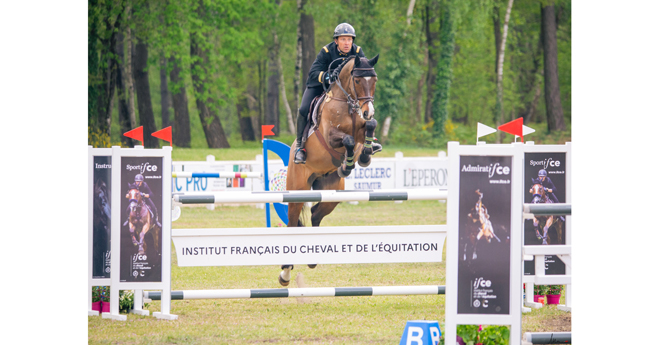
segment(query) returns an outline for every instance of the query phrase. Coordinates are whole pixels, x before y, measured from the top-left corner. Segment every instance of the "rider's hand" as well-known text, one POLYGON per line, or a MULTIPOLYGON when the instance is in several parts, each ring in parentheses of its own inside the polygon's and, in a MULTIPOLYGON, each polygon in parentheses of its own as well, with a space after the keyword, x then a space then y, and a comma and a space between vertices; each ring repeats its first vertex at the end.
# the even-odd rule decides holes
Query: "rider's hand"
POLYGON ((329 78, 330 76, 330 81, 333 82, 337 80, 338 78, 338 72, 336 68, 330 75, 329 78))
POLYGON ((149 198, 149 194, 143 194, 144 197, 149 198))
POLYGON ((553 193, 552 189, 547 189, 548 192, 553 193))

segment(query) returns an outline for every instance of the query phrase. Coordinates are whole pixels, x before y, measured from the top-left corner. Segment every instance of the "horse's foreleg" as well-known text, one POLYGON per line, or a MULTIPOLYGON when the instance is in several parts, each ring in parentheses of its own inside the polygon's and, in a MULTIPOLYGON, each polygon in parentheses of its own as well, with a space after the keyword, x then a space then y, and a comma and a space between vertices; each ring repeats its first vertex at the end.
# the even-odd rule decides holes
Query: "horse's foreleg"
POLYGON ((548 239, 548 231, 553 222, 554 218, 553 216, 549 216, 547 220, 543 229, 543 240, 542 244, 545 245, 549 244, 548 243, 547 241, 548 239))
POLYGON ((135 226, 132 224, 134 223, 129 223, 129 229, 132 240, 133 245, 137 245, 138 243, 138 242, 135 235, 135 226))
POLYGON ((365 125, 366 130, 365 131, 365 142, 363 150, 358 159, 358 164, 363 167, 369 166, 371 161, 371 155, 373 154, 372 143, 374 139, 374 135, 375 129, 377 125, 377 121, 374 119, 370 119, 372 120, 367 121, 365 125))
POLYGON ((319 226, 322 219, 333 211, 340 202, 323 202, 317 204, 312 210, 311 221, 312 219, 312 226, 319 226))
POLYGON ((143 226, 141 231, 140 234, 139 247, 138 254, 142 255, 146 253, 146 243, 144 242, 144 238, 146 234, 149 230, 149 223, 147 220, 143 226))
POLYGON ((347 134, 342 140, 342 144, 346 149, 345 157, 344 161, 337 171, 340 177, 344 178, 349 176, 352 170, 355 166, 354 164, 355 154, 354 150, 355 146, 355 141, 353 137, 347 134))

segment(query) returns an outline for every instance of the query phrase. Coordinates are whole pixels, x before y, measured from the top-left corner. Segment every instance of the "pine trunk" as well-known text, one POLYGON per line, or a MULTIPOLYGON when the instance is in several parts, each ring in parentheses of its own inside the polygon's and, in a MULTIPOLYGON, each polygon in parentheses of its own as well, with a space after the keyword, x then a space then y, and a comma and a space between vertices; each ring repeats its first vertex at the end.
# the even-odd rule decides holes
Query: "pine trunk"
POLYGON ((428 66, 426 82, 426 100, 424 120, 425 123, 430 123, 433 119, 432 113, 433 103, 433 97, 437 72, 436 67, 438 63, 439 47, 438 17, 439 9, 439 4, 437 0, 431 0, 426 7, 425 16, 426 37, 427 47, 428 66))
POLYGON ((300 87, 301 83, 302 55, 302 20, 303 10, 306 0, 297 0, 297 10, 299 18, 297 28, 296 59, 295 66, 293 84, 293 88, 295 109, 295 114, 293 114, 293 120, 296 124, 298 113, 298 108, 300 104, 300 99, 301 91, 300 87))
POLYGON ((171 126, 170 119, 170 112, 169 110, 171 102, 171 96, 168 88, 167 69, 167 63, 165 58, 161 58, 160 63, 160 83, 161 107, 162 129, 171 126))
POLYGON ((157 148, 159 143, 157 138, 153 137, 151 133, 157 132, 150 93, 150 87, 148 71, 148 50, 147 43, 139 39, 135 47, 135 58, 133 62, 133 71, 138 102, 138 112, 140 120, 140 125, 143 126, 144 138, 144 146, 148 148, 157 148))
POLYGON ((542 30, 544 57, 544 70, 545 92, 546 114, 547 117, 548 131, 562 131, 566 129, 560 97, 560 93, 558 71, 557 44, 556 35, 556 24, 555 9, 554 5, 542 7, 541 11, 542 19, 542 30))
POLYGON ((190 119, 188 108, 188 100, 185 86, 180 76, 181 70, 180 64, 175 57, 170 57, 169 62, 172 66, 172 70, 170 72, 170 81, 173 85, 172 98, 172 102, 174 113, 173 138, 173 144, 178 147, 190 148, 191 144, 190 119))
MULTIPOLYGON (((498 126, 504 123, 503 100, 503 66, 505 54, 505 50, 508 31, 508 25, 511 11, 514 0, 509 0, 506 12, 501 41, 498 52, 497 73, 497 96, 495 112, 495 124, 498 126)), ((500 132, 496 142, 500 144, 505 133, 500 132)))
POLYGON ((267 125, 274 125, 273 132, 277 137, 280 132, 279 109, 279 81, 280 77, 278 72, 277 61, 279 47, 276 41, 269 51, 268 70, 267 95, 265 121, 263 122, 267 125))
POLYGON ((314 34, 314 19, 312 15, 302 12, 300 19, 300 23, 302 35, 302 87, 305 89, 309 71, 318 53, 315 46, 314 34))
MULTIPOLYGON (((126 94, 126 80, 125 70, 126 60, 124 56, 124 44, 125 42, 123 33, 119 32, 116 47, 116 51, 118 58, 118 66, 117 71, 116 84, 118 99, 118 119, 121 133, 124 133, 132 129, 128 107, 128 102, 126 94)), ((134 147, 133 139, 127 137, 122 135, 121 138, 122 147, 134 147)))

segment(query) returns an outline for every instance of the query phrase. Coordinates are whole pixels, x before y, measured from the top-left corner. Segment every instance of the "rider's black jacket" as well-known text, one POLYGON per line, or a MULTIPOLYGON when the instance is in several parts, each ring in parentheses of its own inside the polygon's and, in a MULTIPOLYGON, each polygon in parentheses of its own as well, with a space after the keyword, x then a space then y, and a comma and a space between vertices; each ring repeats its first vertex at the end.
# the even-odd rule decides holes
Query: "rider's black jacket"
POLYGON ((306 85, 308 88, 313 87, 319 87, 321 86, 332 60, 341 59, 332 64, 333 69, 342 63, 344 59, 350 56, 358 55, 360 57, 365 57, 362 48, 354 44, 353 43, 351 50, 347 53, 343 53, 337 48, 337 44, 333 41, 322 48, 310 69, 306 85))
POLYGON ((558 203, 558 200, 555 194, 556 190, 556 187, 548 175, 544 180, 545 181, 540 181, 539 177, 539 181, 544 188, 552 190, 552 192, 548 192, 549 196, 553 201, 553 202, 558 203))

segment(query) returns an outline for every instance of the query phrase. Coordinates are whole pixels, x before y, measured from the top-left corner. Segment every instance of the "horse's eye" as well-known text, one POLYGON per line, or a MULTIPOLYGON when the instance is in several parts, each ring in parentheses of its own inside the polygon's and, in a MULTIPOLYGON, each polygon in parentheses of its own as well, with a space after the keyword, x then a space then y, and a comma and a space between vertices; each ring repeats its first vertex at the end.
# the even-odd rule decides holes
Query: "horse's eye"
POLYGON ((359 84, 360 80, 358 79, 357 78, 355 82, 358 84, 359 84))

